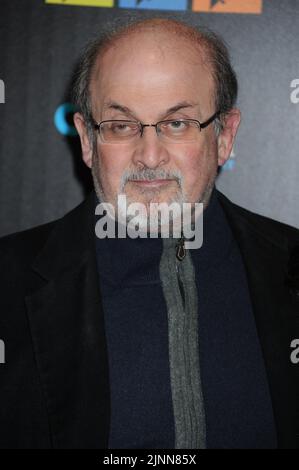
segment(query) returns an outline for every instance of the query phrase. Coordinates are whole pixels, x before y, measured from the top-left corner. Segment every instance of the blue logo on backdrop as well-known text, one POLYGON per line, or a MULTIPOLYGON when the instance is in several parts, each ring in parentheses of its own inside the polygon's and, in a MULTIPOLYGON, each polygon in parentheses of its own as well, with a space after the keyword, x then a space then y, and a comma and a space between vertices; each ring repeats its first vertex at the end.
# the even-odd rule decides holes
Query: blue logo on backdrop
POLYGON ((223 165, 222 170, 225 171, 233 171, 235 167, 236 163, 236 155, 234 147, 231 152, 230 156, 226 163, 223 165))
POLYGON ((130 8, 143 9, 166 10, 187 10, 188 6, 188 0, 119 0, 118 5, 119 8, 130 8))
POLYGON ((77 136, 77 130, 71 122, 71 118, 75 111, 76 113, 76 108, 73 104, 69 103, 64 103, 59 106, 56 111, 54 117, 54 122, 57 129, 60 134, 67 136, 77 136))
POLYGON ((222 170, 225 171, 230 171, 234 170, 236 162, 234 161, 236 160, 230 159, 223 165, 222 170))

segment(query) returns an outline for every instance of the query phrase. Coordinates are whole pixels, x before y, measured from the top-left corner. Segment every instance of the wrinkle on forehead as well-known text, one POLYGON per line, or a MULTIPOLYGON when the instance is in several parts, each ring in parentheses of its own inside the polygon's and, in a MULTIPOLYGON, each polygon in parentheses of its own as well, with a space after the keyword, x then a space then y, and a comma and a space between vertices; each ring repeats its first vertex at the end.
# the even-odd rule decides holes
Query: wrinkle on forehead
POLYGON ((204 35, 192 27, 175 20, 159 18, 152 18, 140 21, 128 26, 113 34, 105 44, 100 48, 97 61, 96 61, 92 75, 97 75, 100 71, 100 64, 108 51, 112 49, 112 53, 118 53, 120 49, 126 54, 131 55, 134 50, 134 46, 144 47, 151 42, 153 49, 149 54, 147 51, 147 61, 162 61, 170 54, 176 53, 178 56, 183 55, 184 60, 194 64, 199 62, 211 71, 210 54, 210 47, 208 42, 204 35))
POLYGON ((99 55, 93 69, 93 78, 98 75, 107 62, 116 61, 121 64, 126 60, 127 64, 132 64, 139 60, 149 65, 162 64, 166 62, 168 58, 175 58, 178 63, 180 61, 194 65, 199 63, 204 64, 204 55, 184 41, 179 41, 175 38, 171 38, 167 35, 163 34, 156 35, 144 33, 134 37, 129 37, 113 45, 103 54, 99 55))
MULTIPOLYGON (((90 82, 91 87, 98 90, 110 83, 110 77, 115 80, 119 76, 124 78, 128 85, 138 78, 138 85, 142 83, 142 79, 149 80, 149 85, 155 86, 157 79, 160 84, 161 91, 165 80, 166 86, 172 71, 175 77, 183 82, 190 80, 182 71, 189 66, 202 66, 214 82, 208 51, 197 35, 196 42, 194 30, 180 23, 176 24, 168 20, 148 20, 137 25, 112 39, 107 48, 100 53, 94 67, 90 82), (145 66, 148 71, 148 76, 138 77, 138 70, 143 71, 145 66), (156 77, 155 68, 158 64, 159 68, 159 73, 156 77), (130 72, 135 69, 133 77, 130 72)), ((214 92, 211 88, 211 104, 214 100, 214 92)))
POLYGON ((126 74, 128 79, 135 78, 130 76, 130 71, 134 66, 137 71, 143 71, 145 66, 148 71, 150 76, 151 70, 154 78, 155 67, 161 65, 160 71, 164 70, 167 75, 172 71, 177 76, 177 74, 188 66, 195 67, 199 66, 205 69, 213 80, 210 66, 206 61, 206 54, 201 50, 196 47, 190 47, 190 44, 185 41, 179 41, 175 38, 169 39, 169 35, 161 35, 143 34, 136 38, 127 38, 119 43, 114 45, 102 55, 97 60, 89 83, 102 82, 101 78, 108 80, 106 73, 112 73, 114 79, 121 74, 126 74), (161 42, 161 38, 166 39, 161 42))

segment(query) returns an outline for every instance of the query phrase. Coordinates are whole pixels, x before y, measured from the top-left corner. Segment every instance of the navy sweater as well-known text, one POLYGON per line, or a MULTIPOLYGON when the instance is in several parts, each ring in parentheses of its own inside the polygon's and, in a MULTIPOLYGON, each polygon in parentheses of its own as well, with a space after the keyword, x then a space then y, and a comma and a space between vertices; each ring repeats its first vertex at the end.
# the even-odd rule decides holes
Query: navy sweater
MULTIPOLYGON (((276 434, 266 374, 248 291, 247 281, 241 255, 214 190, 209 206, 204 213, 204 242, 202 248, 190 251, 195 268, 198 299, 200 362, 206 419, 208 448, 276 448, 276 434)), ((167 310, 159 277, 159 264, 162 252, 162 239, 96 239, 96 247, 108 350, 111 402, 111 412, 109 448, 174 448, 175 436, 169 370, 167 310)))

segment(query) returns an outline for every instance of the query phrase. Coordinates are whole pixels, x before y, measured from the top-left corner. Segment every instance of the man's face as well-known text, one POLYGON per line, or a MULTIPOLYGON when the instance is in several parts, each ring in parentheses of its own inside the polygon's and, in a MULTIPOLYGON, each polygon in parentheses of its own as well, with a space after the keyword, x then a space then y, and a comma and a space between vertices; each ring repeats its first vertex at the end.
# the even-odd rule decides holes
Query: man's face
MULTIPOLYGON (((96 122, 116 119, 133 120, 151 124, 161 120, 189 118, 203 122, 215 113, 214 100, 214 84, 209 68, 204 62, 204 55, 186 43, 164 33, 144 32, 117 42, 117 45, 109 49, 97 63, 94 69, 90 87, 93 116, 96 122), (179 109, 169 111, 174 106, 179 109)), ((143 136, 135 138, 132 142, 123 144, 103 143, 98 135, 96 143, 96 152, 86 142, 86 137, 80 116, 75 117, 75 122, 81 137, 84 161, 92 169, 96 190, 101 199, 116 205, 117 196, 122 193, 126 195, 128 203, 135 202, 147 205, 152 202, 207 202, 217 174, 217 168, 227 160, 231 149, 233 134, 227 141, 216 138, 213 124, 198 132, 197 140, 193 142, 166 142, 161 140, 153 127, 144 127, 143 136)))

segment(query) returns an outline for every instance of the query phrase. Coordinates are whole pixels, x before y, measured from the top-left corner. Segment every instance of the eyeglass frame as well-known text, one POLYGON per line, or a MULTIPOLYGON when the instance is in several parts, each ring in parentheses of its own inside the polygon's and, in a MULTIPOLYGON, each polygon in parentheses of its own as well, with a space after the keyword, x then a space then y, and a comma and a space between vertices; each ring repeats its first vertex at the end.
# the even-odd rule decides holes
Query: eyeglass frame
MULTIPOLYGON (((100 136, 101 124, 107 122, 133 122, 139 125, 140 137, 142 137, 143 133, 144 127, 155 127, 156 133, 159 137, 157 126, 162 123, 173 122, 196 122, 198 126, 199 131, 205 128, 215 120, 220 115, 220 111, 218 111, 212 115, 212 116, 202 123, 196 119, 188 118, 183 118, 163 120, 159 121, 154 124, 144 124, 139 121, 120 119, 112 120, 114 119, 108 120, 104 120, 97 123, 93 118, 91 119, 93 126, 95 130, 99 131, 100 136)), ((103 142, 106 143, 108 142, 103 142)))

